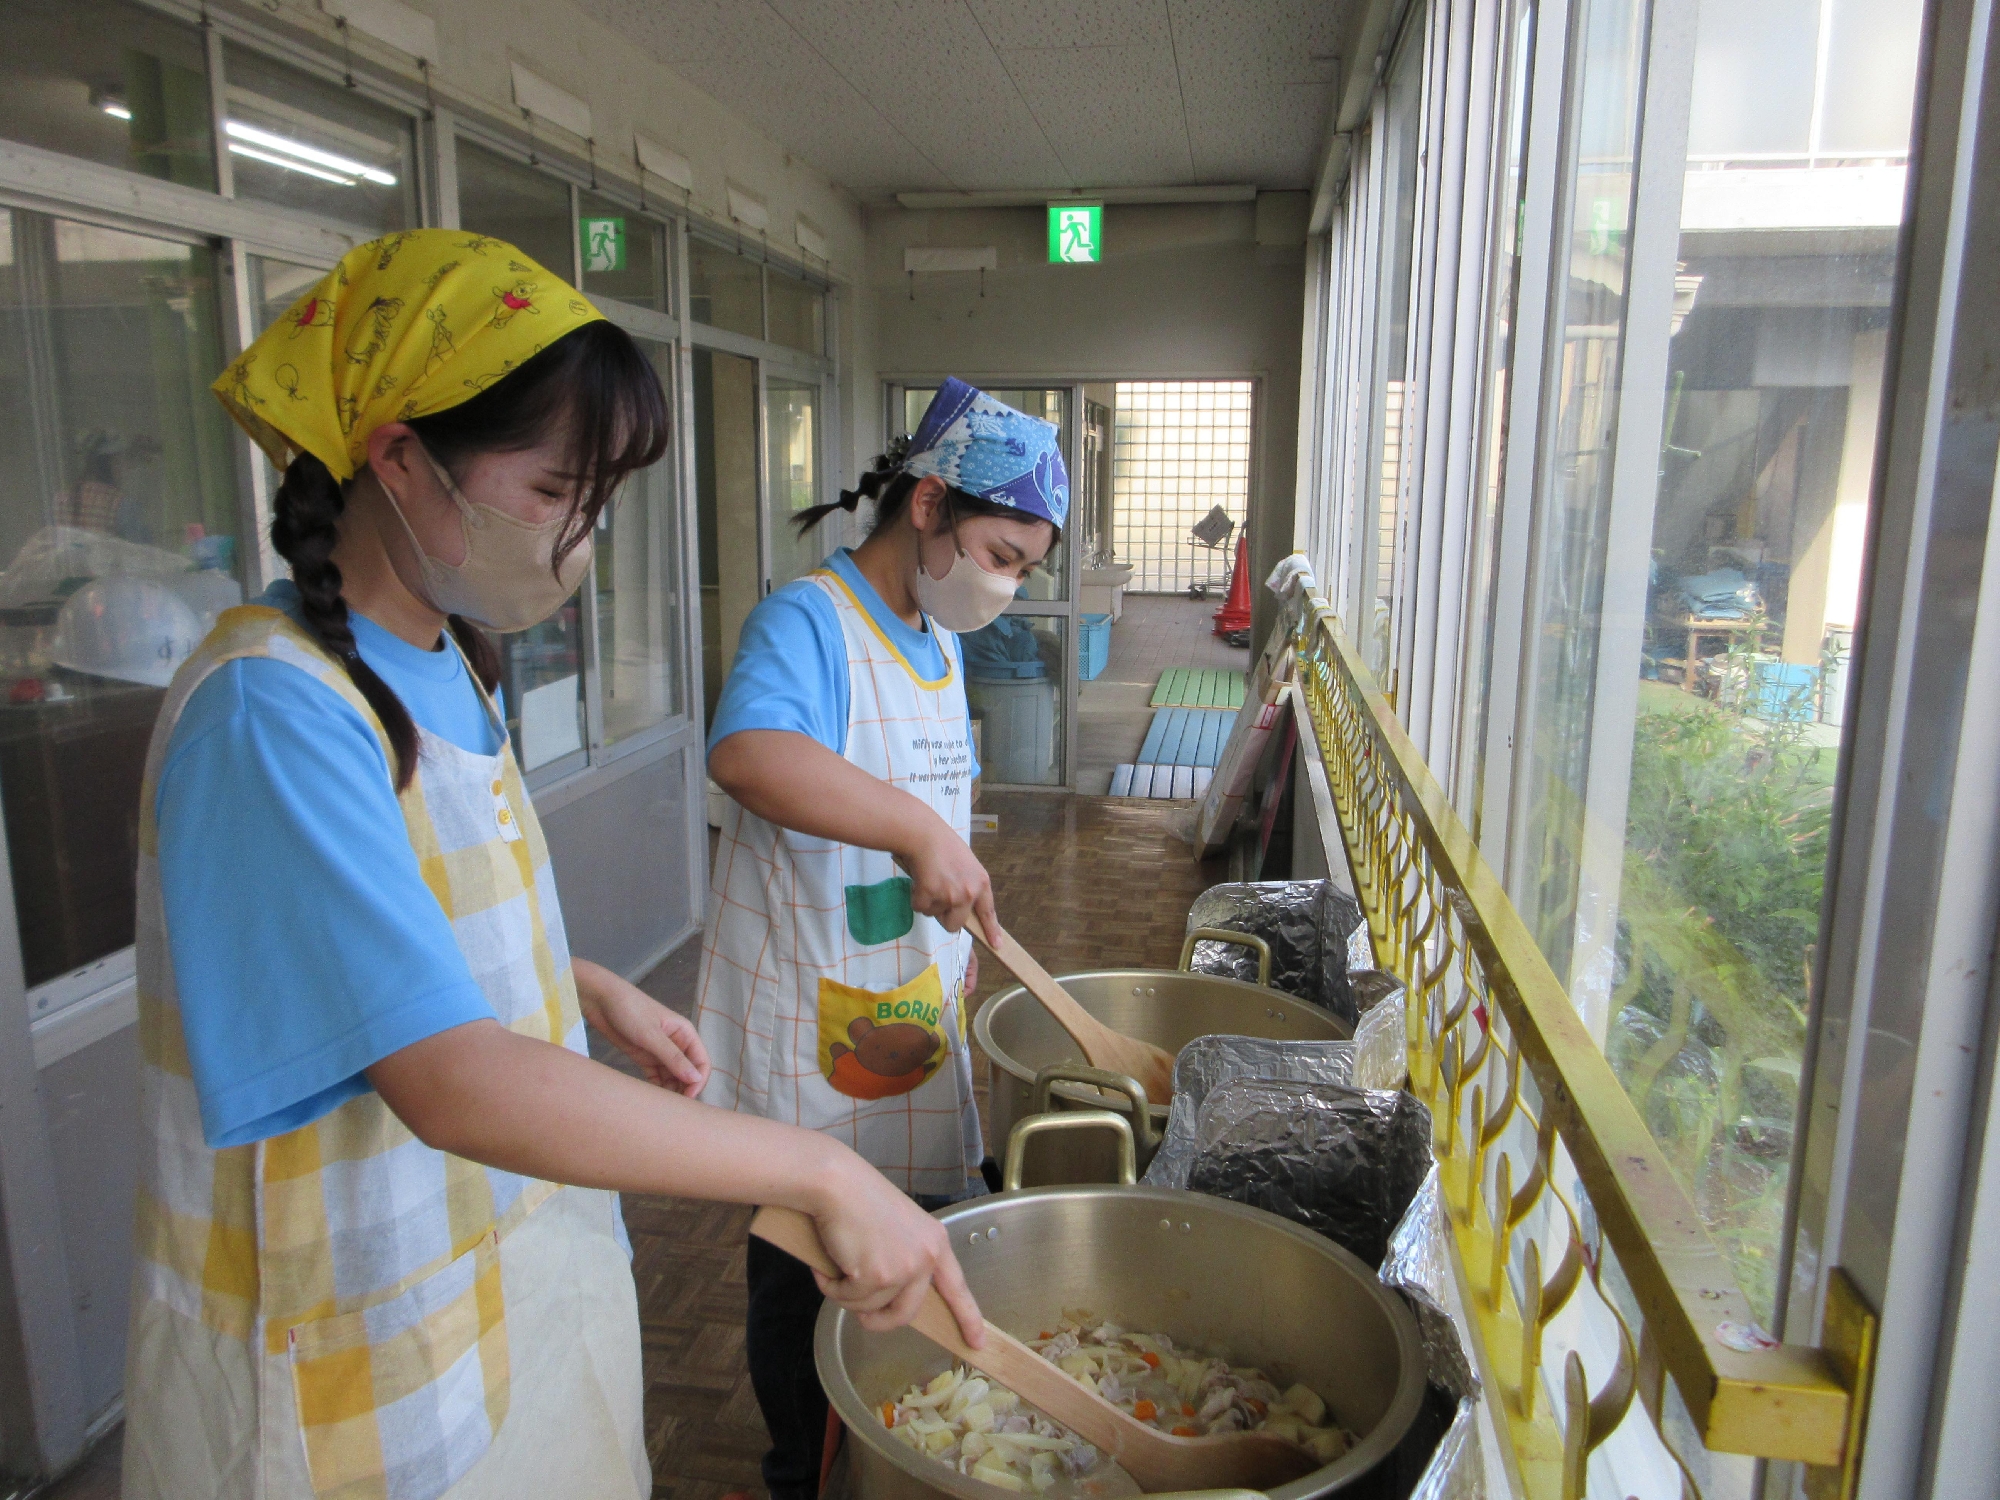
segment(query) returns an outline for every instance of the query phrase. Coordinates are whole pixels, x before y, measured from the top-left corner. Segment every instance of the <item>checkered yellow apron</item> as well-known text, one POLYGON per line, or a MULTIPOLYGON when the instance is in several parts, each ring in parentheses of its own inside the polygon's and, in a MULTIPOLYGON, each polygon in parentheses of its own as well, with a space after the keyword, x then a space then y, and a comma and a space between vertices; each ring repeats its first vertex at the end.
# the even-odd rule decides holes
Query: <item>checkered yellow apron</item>
MULTIPOLYGON (((179 1016, 160 890, 155 797, 162 757, 187 700, 209 673, 234 658, 267 657, 305 670, 381 728, 345 671, 281 610, 249 605, 228 612, 173 680, 155 730, 141 800, 137 954, 145 1155, 138 1194, 124 1491, 128 1497, 389 1500, 517 1492, 521 1469, 494 1476, 504 1421, 510 1449, 569 1451, 580 1433, 594 1432, 603 1451, 578 1458, 538 1495, 636 1494, 646 1478, 639 1442, 636 1314, 614 1195, 580 1191, 482 1166, 423 1145, 371 1090, 310 1124, 258 1143, 216 1150, 205 1144, 179 1016), (574 1403, 545 1389, 552 1368, 576 1391, 574 1403)), ((400 802, 421 869, 499 1020, 517 1033, 584 1052, 583 1031, 547 849, 509 748, 480 756, 421 730, 420 769, 400 802)))
MULTIPOLYGON (((852 1147, 907 1192, 955 1197, 976 1181, 982 1151, 965 1030, 962 983, 972 940, 910 910, 908 880, 885 853, 785 830, 730 803, 725 811, 714 872, 695 1019, 714 1066, 703 1100, 824 1131, 852 1147)), ((850 678, 845 759, 929 804, 962 839, 968 836, 971 752, 957 640, 942 630, 946 675, 937 681, 922 679, 836 574, 822 569, 808 577, 832 599, 842 628, 850 678)))

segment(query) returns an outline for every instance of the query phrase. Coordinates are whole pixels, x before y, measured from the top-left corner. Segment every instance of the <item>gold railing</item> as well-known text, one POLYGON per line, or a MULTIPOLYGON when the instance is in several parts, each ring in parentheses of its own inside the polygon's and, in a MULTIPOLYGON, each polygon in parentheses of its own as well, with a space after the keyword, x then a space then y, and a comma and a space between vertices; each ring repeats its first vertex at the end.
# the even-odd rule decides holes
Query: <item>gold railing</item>
POLYGON ((1875 1322, 1842 1273, 1833 1274, 1824 1347, 1759 1346, 1751 1308, 1647 1128, 1477 847, 1322 599, 1311 595, 1298 626, 1295 678, 1380 964, 1406 982, 1410 1088, 1434 1110, 1436 1155, 1455 1246, 1458 1290, 1516 1493, 1553 1500, 1582 1497, 1588 1458, 1626 1417, 1635 1394, 1695 1494, 1696 1474, 1667 1433, 1664 1377, 1671 1376, 1697 1441, 1712 1452, 1803 1462, 1815 1496, 1852 1493, 1875 1322), (1609 1369, 1590 1371, 1573 1350, 1563 1364, 1559 1413, 1542 1396, 1544 1335, 1587 1280, 1617 1332, 1609 1369), (1602 1239, 1588 1244, 1577 1208, 1556 1184, 1560 1162, 1573 1167, 1602 1239), (1631 1300, 1606 1287, 1608 1250, 1631 1300))

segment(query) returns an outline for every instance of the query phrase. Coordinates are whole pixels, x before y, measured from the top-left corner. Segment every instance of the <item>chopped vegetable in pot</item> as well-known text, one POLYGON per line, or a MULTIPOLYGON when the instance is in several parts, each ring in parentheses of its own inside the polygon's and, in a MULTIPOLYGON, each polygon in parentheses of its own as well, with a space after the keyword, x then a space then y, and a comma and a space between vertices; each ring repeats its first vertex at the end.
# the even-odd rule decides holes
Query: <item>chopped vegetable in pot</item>
MULTIPOLYGON (((1044 1358, 1143 1422, 1179 1436, 1202 1436, 1240 1430, 1265 1430, 1299 1443, 1324 1464, 1334 1461, 1354 1443, 1351 1435, 1333 1423, 1322 1398, 1300 1383, 1281 1392, 1261 1372, 1177 1348, 1167 1336, 1129 1332, 1082 1310, 1068 1310, 1056 1328, 1026 1342, 1044 1358)), ((1007 1490, 1045 1494, 1064 1480, 1081 1480, 1104 1464, 1099 1450, 980 1375, 956 1366, 881 1407, 884 1423, 906 1444, 968 1475, 1007 1490)))

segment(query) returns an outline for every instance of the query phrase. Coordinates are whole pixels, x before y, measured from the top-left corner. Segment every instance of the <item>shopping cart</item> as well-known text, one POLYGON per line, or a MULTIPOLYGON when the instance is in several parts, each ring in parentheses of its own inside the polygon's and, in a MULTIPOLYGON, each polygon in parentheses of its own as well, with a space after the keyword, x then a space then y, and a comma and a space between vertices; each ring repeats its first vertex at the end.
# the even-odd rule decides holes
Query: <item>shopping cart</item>
MULTIPOLYGON (((1224 560, 1221 574, 1190 583, 1188 592, 1191 599, 1199 600, 1207 598, 1212 589, 1227 589, 1229 582, 1229 545, 1237 524, 1220 505, 1216 505, 1192 527, 1188 538, 1190 545, 1202 550, 1213 560, 1219 553, 1224 560)), ((1214 567, 1213 561, 1205 566, 1214 567)))

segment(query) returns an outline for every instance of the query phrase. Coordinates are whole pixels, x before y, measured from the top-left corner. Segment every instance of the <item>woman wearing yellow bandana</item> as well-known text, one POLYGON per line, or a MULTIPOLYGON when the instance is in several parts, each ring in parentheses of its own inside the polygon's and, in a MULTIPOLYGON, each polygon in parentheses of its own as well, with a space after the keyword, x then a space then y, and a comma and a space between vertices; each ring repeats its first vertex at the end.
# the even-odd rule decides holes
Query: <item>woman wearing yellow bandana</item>
POLYGON ((563 282, 501 241, 456 231, 415 231, 359 247, 230 367, 216 393, 282 470, 271 536, 292 577, 223 619, 175 675, 154 735, 142 797, 138 951, 144 1120, 124 1466, 127 1497, 416 1500, 648 1494, 635 1303, 615 1189, 793 1206, 813 1214, 845 1277, 828 1288, 873 1327, 906 1321, 933 1279, 974 1336, 978 1317, 940 1228, 855 1154, 816 1133, 697 1104, 708 1061, 690 1026, 603 968, 569 956, 546 847, 501 725, 493 650, 479 629, 522 630, 558 609, 587 569, 594 521, 626 475, 664 452, 667 417, 657 379, 633 343, 563 282), (586 1021, 643 1065, 649 1085, 588 1060, 586 1021))

